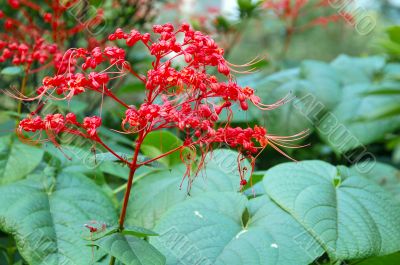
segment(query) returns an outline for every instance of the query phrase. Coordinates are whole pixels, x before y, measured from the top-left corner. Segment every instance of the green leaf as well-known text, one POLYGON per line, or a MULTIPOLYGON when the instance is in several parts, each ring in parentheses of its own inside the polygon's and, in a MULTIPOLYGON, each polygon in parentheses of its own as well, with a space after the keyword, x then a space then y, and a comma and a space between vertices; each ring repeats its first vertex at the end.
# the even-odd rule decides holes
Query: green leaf
POLYGON ((352 57, 345 55, 341 55, 334 60, 331 64, 338 73, 344 85, 347 85, 363 83, 370 83, 373 81, 377 74, 381 73, 385 65, 385 58, 382 56, 377 56, 363 57, 365 58, 352 57))
POLYGON ((370 116, 366 119, 371 120, 377 120, 382 119, 395 117, 400 115, 400 105, 397 101, 396 103, 391 104, 378 108, 372 113, 370 113, 370 116))
POLYGON ((304 61, 301 66, 300 70, 300 74, 302 78, 310 82, 310 86, 308 88, 308 92, 312 94, 319 102, 323 104, 325 109, 332 109, 340 101, 341 95, 341 85, 339 76, 334 68, 328 64, 323 62, 315 61, 304 61))
POLYGON ((105 161, 100 164, 99 169, 103 172, 111 175, 116 176, 123 179, 128 179, 129 171, 130 171, 128 166, 123 164, 116 163, 108 161, 105 161))
POLYGON ((400 250, 400 207, 387 192, 369 180, 355 174, 346 175, 337 168, 321 161, 307 161, 298 163, 285 163, 268 170, 269 177, 264 179, 264 186, 271 199, 302 225, 305 229, 311 233, 333 260, 355 259, 388 254, 395 252, 400 250), (340 184, 335 186, 338 182, 339 178, 340 184))
POLYGON ((374 182, 385 189, 389 192, 400 202, 400 171, 396 168, 390 165, 378 162, 372 161, 374 162, 364 162, 358 163, 350 168, 350 170, 353 174, 357 174, 370 180, 374 182))
POLYGON ((239 83, 253 87, 263 103, 273 103, 291 92, 295 99, 276 109, 265 112, 250 106, 249 110, 259 121, 267 127, 270 133, 278 135, 293 135, 307 129, 312 132, 316 129, 324 142, 328 144, 338 155, 361 146, 382 140, 388 134, 400 128, 400 117, 397 113, 400 99, 399 89, 400 85, 400 63, 386 63, 385 57, 381 56, 363 57, 359 58, 342 55, 329 64, 317 61, 305 61, 297 68, 282 71, 263 78, 250 79, 250 78, 239 79, 239 83))
POLYGON ((123 229, 122 234, 126 235, 130 235, 138 237, 154 236, 158 236, 158 234, 157 233, 153 231, 142 227, 134 226, 125 226, 124 231, 123 229))
POLYGON ((23 73, 23 71, 22 67, 18 66, 8 66, 10 67, 3 68, 0 73, 3 75, 11 75, 11 76, 15 75, 19 75, 23 73))
POLYGON ((251 0, 237 0, 238 8, 239 6, 240 15, 242 18, 245 17, 249 17, 253 15, 254 11, 262 2, 262 1, 255 2, 251 0))
POLYGON ((110 255, 115 257, 125 265, 158 265, 165 264, 165 257, 158 251, 154 247, 144 240, 136 237, 122 235, 122 234, 117 233, 109 236, 104 237, 92 243, 110 255))
POLYGON ((376 90, 370 91, 364 94, 367 95, 384 95, 382 96, 387 95, 398 95, 400 94, 400 90, 398 89, 378 89, 380 90, 376 90))
MULTIPOLYGON (((106 138, 113 142, 118 143, 120 143, 128 146, 132 146, 133 142, 133 141, 126 136, 126 135, 113 132, 113 131, 104 127, 100 127, 99 130, 99 132, 101 136, 106 138)), ((133 153, 133 152, 134 151, 130 152, 133 153)))
POLYGON ((395 25, 397 26, 392 26, 386 29, 386 31, 389 36, 390 40, 399 44, 400 44, 400 26, 399 26, 395 25))
MULTIPOLYGON (((271 133, 278 135, 293 135, 308 128, 311 130, 313 129, 312 118, 308 117, 313 115, 312 111, 314 111, 308 107, 314 104, 313 102, 309 102, 309 98, 306 96, 310 95, 308 89, 311 85, 309 82, 302 80, 293 80, 286 83, 269 92, 268 96, 263 94, 261 95, 263 99, 268 99, 268 101, 264 100, 263 102, 268 104, 273 103, 281 99, 291 93, 297 99, 271 111, 263 112, 257 116, 264 122, 271 133)), ((310 99, 314 101, 315 97, 310 99)))
MULTIPOLYGON (((59 149, 52 144, 47 144, 42 147, 46 151, 45 159, 48 163, 54 166, 61 172, 77 173, 88 174, 92 174, 96 172, 97 168, 102 164, 101 161, 97 161, 94 152, 91 151, 91 146, 81 144, 84 142, 79 142, 78 145, 62 145, 59 149)), ((87 143, 86 140, 84 143, 87 143)))
POLYGON ((117 218, 116 213, 111 201, 95 183, 84 176, 79 174, 66 174, 62 173, 55 179, 46 178, 25 180, 9 185, 0 187, 0 230, 4 231, 13 235, 16 241, 18 249, 23 258, 31 265, 54 264, 74 265, 79 264, 90 264, 92 260, 92 249, 88 247, 83 235, 89 233, 85 225, 95 221, 108 224, 116 222, 117 218))
MULTIPOLYGON (((213 150, 212 156, 208 156, 206 160, 206 166, 193 182, 190 188, 190 195, 188 195, 189 189, 187 180, 183 179, 186 169, 185 165, 178 165, 171 168, 171 170, 165 170, 151 173, 137 182, 133 187, 131 196, 127 211, 126 224, 144 227, 151 230, 166 211, 175 205, 184 201, 192 196, 197 196, 206 192, 221 191, 238 191, 240 187, 240 179, 238 170, 237 159, 238 153, 227 150, 213 150)), ((249 163, 245 161, 241 168, 247 167, 248 176, 251 168, 249 163)))
MULTIPOLYGON (((157 236, 159 235, 155 232, 151 230, 142 227, 134 226, 125 226, 124 230, 121 233, 124 235, 128 235, 138 237, 157 236)), ((91 235, 90 236, 87 240, 94 241, 98 240, 107 236, 117 233, 119 233, 119 226, 113 226, 101 231, 99 231, 91 235)))
MULTIPOLYGON (((119 233, 119 226, 111 226, 113 227, 109 227, 103 230, 104 229, 101 229, 98 231, 94 233, 91 233, 89 237, 85 238, 85 240, 90 241, 96 241, 107 236, 117 233, 119 233)), ((90 243, 87 245, 91 245, 90 243)))
MULTIPOLYGON (((383 80, 386 81, 400 81, 400 63, 388 63, 383 70, 383 75, 384 73, 383 80)), ((397 85, 397 90, 400 90, 398 86, 397 85)), ((400 56, 400 53, 399 54, 400 56)))
POLYGON ((360 261, 352 263, 347 263, 350 265, 354 264, 355 265, 397 265, 399 264, 400 256, 400 252, 398 252, 393 254, 379 257, 375 257, 360 261))
POLYGON ((281 99, 290 93, 295 99, 280 107, 271 111, 262 112, 255 108, 250 108, 250 110, 263 124, 265 123, 271 133, 279 135, 294 135, 306 129, 313 130, 315 124, 328 109, 332 109, 341 99, 341 80, 334 67, 326 63, 315 61, 306 61, 301 64, 299 69, 286 70, 269 76, 261 80, 249 84, 256 89, 257 95, 261 97, 263 103, 272 103, 281 99))
POLYGON ((34 170, 39 164, 42 160, 43 155, 44 151, 39 148, 21 143, 19 140, 11 137, 0 137, 0 185, 11 183, 21 179, 34 170))
POLYGON ((247 10, 251 10, 253 7, 252 0, 237 0, 238 5, 240 9, 247 10))
MULTIPOLYGON (((95 157, 97 161, 101 161, 101 162, 105 161, 109 161, 113 162, 116 161, 120 161, 119 159, 110 152, 105 152, 103 153, 96 153, 95 157)), ((127 161, 131 160, 131 159, 130 155, 122 152, 116 152, 117 156, 118 155, 127 161)), ((141 159, 143 159, 142 157, 141 159)))
POLYGON ((150 242, 166 256, 168 264, 244 265, 257 265, 261 264, 276 265, 307 265, 322 254, 323 250, 306 230, 288 214, 265 196, 248 201, 245 196, 232 192, 207 193, 177 205, 165 214, 154 230, 160 233, 159 237, 150 238, 150 242), (247 211, 250 219, 244 224, 242 215, 247 211))
MULTIPOLYGON (((182 145, 184 143, 172 133, 168 131, 155 131, 148 134, 144 140, 141 146, 141 150, 143 154, 151 158, 154 158, 182 145)), ((170 166, 176 164, 182 163, 180 156, 180 152, 179 150, 171 154, 158 160, 161 163, 167 166, 170 166)))
POLYGON ((264 195, 265 193, 264 186, 263 188, 262 181, 263 180, 265 173, 265 171, 257 171, 253 172, 251 179, 243 189, 244 190, 244 194, 248 196, 255 196, 264 195))
POLYGON ((400 44, 392 41, 390 40, 383 40, 378 42, 384 49, 386 53, 395 57, 396 58, 398 58, 400 55, 400 44))
POLYGON ((320 137, 338 153, 344 153, 355 148, 380 140, 388 133, 392 132, 400 127, 400 116, 389 117, 376 120, 368 120, 368 115, 372 114, 378 109, 382 107, 394 104, 400 100, 400 96, 365 96, 365 93, 376 90, 376 87, 372 84, 359 83, 361 84, 346 86, 344 89, 341 103, 331 112, 327 114, 323 117, 318 125, 318 130, 320 137))

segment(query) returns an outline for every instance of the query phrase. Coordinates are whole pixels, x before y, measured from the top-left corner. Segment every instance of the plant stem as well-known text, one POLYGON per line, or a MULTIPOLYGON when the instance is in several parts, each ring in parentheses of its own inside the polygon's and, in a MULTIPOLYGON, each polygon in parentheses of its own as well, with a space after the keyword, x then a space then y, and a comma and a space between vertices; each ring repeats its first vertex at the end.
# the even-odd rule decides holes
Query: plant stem
POLYGON ((287 59, 286 58, 286 56, 289 50, 291 44, 294 31, 292 27, 288 27, 286 30, 286 34, 284 44, 283 49, 281 53, 281 60, 287 59))
POLYGON ((129 200, 131 188, 132 187, 134 174, 136 170, 136 167, 134 167, 130 169, 127 185, 124 197, 123 204, 120 216, 119 223, 119 229, 123 231, 125 218, 126 216, 126 212, 129 200))
POLYGON ((115 263, 115 257, 113 256, 112 255, 110 261, 109 265, 114 265, 115 263))
MULTIPOLYGON (((124 228, 124 224, 126 215, 127 208, 129 201, 130 194, 133 182, 134 175, 137 168, 139 167, 137 163, 139 153, 141 144, 142 144, 145 134, 143 131, 141 131, 136 142, 136 145, 135 150, 133 156, 127 183, 127 185, 123 201, 123 203, 120 215, 119 222, 119 229, 121 232, 124 228)), ((110 260, 110 265, 114 265, 115 263, 115 258, 113 255, 110 260)))

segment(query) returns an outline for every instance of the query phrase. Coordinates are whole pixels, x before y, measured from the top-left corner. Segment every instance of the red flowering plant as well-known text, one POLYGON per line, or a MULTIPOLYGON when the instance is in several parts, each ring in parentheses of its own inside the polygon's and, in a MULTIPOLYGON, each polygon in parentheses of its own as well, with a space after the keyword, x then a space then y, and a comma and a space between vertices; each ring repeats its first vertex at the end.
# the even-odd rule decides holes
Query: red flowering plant
POLYGON ((1 35, 0 48, 0 62, 5 62, 10 60, 13 65, 20 66, 24 66, 25 74, 34 73, 52 66, 58 71, 65 71, 65 66, 62 65, 62 59, 65 41, 71 36, 83 31, 89 23, 93 25, 100 22, 102 15, 102 11, 100 8, 97 15, 89 21, 85 23, 76 23, 72 26, 68 26, 66 19, 68 10, 76 5, 78 1, 74 0, 68 1, 54 1, 43 3, 44 5, 38 4, 32 1, 22 0, 7 0, 9 8, 6 5, 0 12, 0 18, 3 23, 4 31, 1 35), (31 69, 35 63, 38 67, 35 69, 31 69))
MULTIPOLYGON (((61 0, 39 2, 24 0, 7 0, 0 10, 0 18, 4 31, 0 32, 0 63, 14 66, 10 68, 12 73, 20 73, 23 75, 20 86, 16 91, 22 94, 26 94, 26 86, 31 75, 39 74, 43 71, 49 70, 55 72, 62 73, 67 70, 67 65, 63 59, 65 48, 71 38, 77 34, 85 31, 88 27, 92 27, 100 23, 102 19, 103 13, 102 9, 98 9, 96 14, 83 23, 75 18, 72 24, 70 20, 73 14, 68 14, 73 7, 74 10, 80 8, 78 0, 60 1, 61 0)), ((22 113, 22 102, 20 101, 17 107, 17 114, 22 113)), ((2 73, 6 73, 8 68, 4 68, 2 73)), ((87 38, 90 40, 94 38, 87 38)))
POLYGON ((285 23, 285 29, 286 33, 285 44, 283 50, 285 54, 289 48, 293 34, 301 32, 315 26, 326 26, 330 23, 339 21, 352 22, 354 18, 350 13, 345 12, 342 10, 339 12, 331 7, 331 0, 268 0, 263 2, 263 7, 267 10, 272 10, 279 19, 285 23), (305 22, 300 21, 300 18, 308 18, 305 22))
MULTIPOLYGON (((26 74, 34 73, 52 66, 54 66, 55 70, 61 72, 65 71, 65 65, 61 64, 66 61, 62 58, 65 51, 65 47, 70 47, 71 42, 76 42, 78 34, 83 32, 89 48, 103 45, 105 41, 102 37, 101 32, 93 32, 97 27, 102 31, 105 27, 104 23, 105 17, 104 10, 96 6, 88 6, 89 3, 83 4, 79 0, 55 1, 1 0, 5 2, 0 11, 0 18, 4 31, 0 33, 1 38, 0 45, 0 63, 10 61, 12 65, 23 66, 26 74), (31 69, 37 63, 38 69, 31 69)), ((112 1, 112 5, 116 13, 121 13, 119 18, 123 21, 118 21, 118 25, 126 25, 127 23, 142 24, 154 18, 153 2, 149 1, 128 1, 128 3, 122 3, 119 1, 112 1)))
POLYGON ((210 37, 192 29, 188 24, 183 24, 176 30, 172 24, 153 25, 154 36, 148 33, 143 34, 134 29, 129 32, 118 29, 108 37, 109 41, 114 44, 102 49, 98 47, 91 50, 82 48, 70 49, 64 57, 68 59, 68 71, 62 74, 44 78, 42 86, 37 89, 37 95, 31 98, 14 95, 18 98, 29 101, 40 101, 38 109, 19 122, 17 133, 23 140, 36 142, 50 141, 61 148, 57 139, 62 134, 67 134, 88 139, 101 146, 130 168, 129 176, 119 222, 119 229, 123 230, 127 206, 135 172, 140 167, 149 164, 174 152, 180 152, 182 161, 187 168, 184 178, 189 180, 188 188, 205 163, 205 156, 217 146, 226 145, 239 151, 238 169, 241 173, 239 181, 242 187, 248 183, 240 165, 243 160, 250 159, 252 166, 259 153, 269 145, 284 154, 280 147, 298 147, 292 142, 305 136, 305 132, 292 136, 283 137, 268 134, 265 128, 258 126, 251 128, 231 127, 230 122, 233 115, 231 108, 236 103, 245 112, 251 103, 262 110, 271 110, 290 100, 289 96, 271 105, 263 104, 252 88, 239 86, 234 80, 232 73, 237 71, 224 58, 224 52, 210 37), (99 116, 86 117, 81 120, 72 112, 67 114, 55 113, 39 116, 39 111, 48 100, 64 100, 69 101, 74 97, 87 92, 98 93, 115 101, 126 112, 121 119, 121 129, 112 131, 136 136, 135 145, 131 159, 123 157, 104 142, 98 131, 103 119, 99 116), (183 144, 158 156, 140 162, 139 156, 140 148, 147 135, 152 132, 172 128, 178 129, 184 136, 183 144), (139 106, 134 106, 117 97, 113 90, 108 85, 111 80, 122 78, 127 75, 132 75, 145 84, 145 101, 139 106), (144 45, 153 59, 152 66, 145 74, 135 71, 125 57, 128 50, 140 43, 144 45), (222 113, 227 113, 227 121, 221 122, 222 113))

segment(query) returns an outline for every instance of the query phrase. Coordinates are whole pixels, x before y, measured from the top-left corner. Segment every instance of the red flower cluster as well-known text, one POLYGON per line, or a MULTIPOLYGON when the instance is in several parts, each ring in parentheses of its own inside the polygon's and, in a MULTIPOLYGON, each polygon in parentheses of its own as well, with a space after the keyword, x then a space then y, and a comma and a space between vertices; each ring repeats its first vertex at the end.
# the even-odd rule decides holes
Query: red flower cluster
POLYGON ((0 63, 10 59, 12 64, 25 66, 26 73, 33 73, 47 67, 52 66, 59 72, 65 72, 66 66, 63 62, 63 45, 66 39, 75 34, 84 30, 86 24, 100 23, 97 21, 102 15, 102 10, 98 10, 99 14, 94 18, 86 23, 78 23, 71 28, 66 27, 69 23, 63 20, 63 14, 78 3, 74 0, 62 1, 58 0, 54 1, 44 1, 48 6, 43 6, 32 1, 20 0, 8 0, 7 3, 14 11, 7 15, 3 10, 0 10, 0 21, 3 21, 3 25, 6 32, 0 35, 0 63), (37 69, 31 69, 31 65, 36 61, 42 66, 37 69))
POLYGON ((17 65, 30 65, 35 62, 37 62, 40 64, 44 64, 52 57, 58 52, 56 45, 46 43, 44 39, 38 38, 32 46, 29 46, 25 43, 19 43, 11 41, 0 40, 0 53, 1 51, 0 59, 0 63, 4 62, 7 60, 11 59, 12 64, 17 65))
MULTIPOLYGON (((192 29, 188 24, 181 25, 177 30, 170 24, 153 26, 153 39, 149 33, 142 34, 135 30, 126 33, 119 28, 109 36, 109 41, 125 40, 127 46, 132 47, 140 42, 154 58, 151 69, 145 75, 135 72, 125 60, 126 49, 116 46, 111 46, 101 49, 97 47, 90 51, 81 48, 70 50, 67 54, 69 72, 64 74, 45 78, 42 86, 37 91, 39 95, 33 99, 45 97, 52 99, 69 99, 86 91, 93 91, 109 97, 125 108, 125 116, 121 117, 124 133, 137 134, 137 146, 139 146, 148 133, 162 129, 177 128, 185 137, 183 145, 161 156, 139 164, 132 164, 122 158, 102 141, 95 131, 102 124, 99 117, 85 117, 83 123, 78 123, 72 113, 65 116, 58 114, 48 115, 43 120, 39 117, 28 117, 20 122, 19 131, 33 132, 41 130, 51 134, 70 133, 94 140, 133 168, 149 163, 171 152, 198 148, 201 154, 200 165, 204 162, 205 155, 216 145, 227 145, 238 150, 242 156, 252 159, 254 166, 254 159, 268 144, 280 151, 279 147, 296 147, 289 144, 297 137, 301 138, 303 133, 292 137, 269 136, 264 128, 257 126, 245 129, 230 127, 230 120, 233 114, 231 108, 233 104, 237 104, 246 111, 250 103, 263 110, 268 110, 286 103, 286 98, 272 105, 262 104, 260 98, 254 95, 254 90, 249 87, 241 87, 232 79, 230 65, 223 57, 224 52, 210 37, 192 29), (145 100, 140 106, 136 107, 115 96, 108 86, 109 81, 131 73, 145 84, 146 90, 145 100), (220 116, 226 114, 228 122, 222 122, 220 116), (220 73, 214 76, 208 72, 213 69, 220 73), (54 97, 54 91, 63 98, 54 97), (84 71, 89 68, 93 70, 89 73, 84 71)), ((193 159, 182 158, 188 167, 187 175, 190 175, 193 159)), ((241 173, 241 184, 246 183, 245 177, 241 173)))
POLYGON ((23 131, 30 132, 45 131, 49 133, 52 137, 56 134, 61 134, 59 133, 65 132, 92 139, 97 141, 97 130, 101 125, 101 118, 96 116, 84 118, 83 123, 77 122, 76 115, 73 113, 69 113, 64 116, 58 113, 56 114, 49 114, 42 118, 39 116, 29 117, 20 121, 18 131, 21 136, 23 131))
MULTIPOLYGON (((38 97, 42 97, 46 93, 50 94, 54 91, 59 95, 63 95, 64 97, 60 99, 71 99, 73 95, 77 95, 85 91, 85 89, 89 89, 94 90, 99 92, 104 85, 108 83, 109 79, 108 75, 105 73, 99 73, 93 72, 86 76, 82 73, 59 75, 52 77, 45 77, 43 80, 43 85, 37 89, 38 97)), ((55 99, 52 95, 51 97, 55 99)))
POLYGON ((239 127, 233 128, 220 128, 215 132, 214 139, 215 142, 226 143, 232 148, 243 148, 248 151, 252 153, 257 153, 259 150, 259 148, 255 146, 255 143, 259 143, 263 147, 267 146, 268 141, 266 135, 267 133, 265 128, 257 126, 253 128, 248 128, 244 129, 239 127))
POLYGON ((80 56, 85 57, 85 63, 82 64, 82 68, 85 70, 89 68, 94 69, 103 62, 108 61, 112 64, 117 63, 115 64, 120 64, 125 61, 125 52, 123 49, 116 47, 106 47, 103 52, 99 47, 96 47, 90 52, 84 49, 80 48, 77 55, 80 56))
POLYGON ((131 46, 135 45, 138 41, 142 41, 145 44, 147 44, 150 39, 150 34, 148 33, 142 34, 136 30, 131 30, 131 32, 129 33, 124 33, 122 29, 118 28, 115 32, 115 33, 109 35, 108 39, 111 41, 117 40, 124 39, 126 40, 126 44, 127 46, 131 46))

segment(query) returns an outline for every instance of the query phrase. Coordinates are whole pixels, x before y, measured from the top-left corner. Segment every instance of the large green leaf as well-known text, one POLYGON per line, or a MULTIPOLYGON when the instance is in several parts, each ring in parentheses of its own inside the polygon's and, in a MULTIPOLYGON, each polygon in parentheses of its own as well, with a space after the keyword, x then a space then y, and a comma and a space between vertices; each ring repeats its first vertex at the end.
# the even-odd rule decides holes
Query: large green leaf
MULTIPOLYGON (((167 170, 150 173, 135 184, 133 188, 128 208, 126 223, 132 225, 140 226, 152 229, 158 221, 169 208, 193 196, 196 196, 205 192, 220 191, 238 191, 240 187, 240 179, 238 171, 237 160, 238 153, 226 150, 215 150, 206 160, 206 166, 193 182, 190 188, 190 195, 188 195, 188 184, 187 180, 183 179, 186 169, 185 165, 179 165, 171 168, 171 170, 167 170)), ((250 166, 247 161, 243 163, 242 168, 247 167, 248 174, 250 171, 250 166)))
POLYGON ((390 165, 378 162, 373 161, 369 162, 364 162, 354 165, 350 169, 353 174, 357 174, 371 180, 377 184, 384 188, 392 194, 393 194, 396 199, 400 202, 400 170, 390 165))
POLYGON ((265 196, 248 201, 246 197, 237 193, 227 192, 207 193, 177 205, 166 213, 155 228, 161 236, 151 239, 151 243, 155 245, 167 258, 167 264, 180 265, 186 264, 243 265, 275 264, 290 265, 297 265, 308 264, 323 253, 323 250, 307 231, 294 219, 265 196), (242 215, 247 212, 248 216, 248 221, 243 222, 242 215))
POLYGON ((292 101, 278 108, 271 111, 262 112, 255 108, 250 108, 250 111, 255 112, 253 116, 257 117, 264 122, 271 133, 282 135, 293 135, 308 128, 312 131, 316 122, 327 110, 334 108, 341 98, 341 81, 337 72, 332 66, 323 62, 313 61, 306 61, 301 64, 299 69, 286 70, 269 76, 263 80, 250 84, 254 87, 264 103, 272 103, 290 94, 296 98, 292 101))
POLYGON ((341 96, 341 84, 339 76, 334 68, 328 64, 323 62, 315 61, 304 61, 301 66, 301 77, 309 82, 308 92, 314 96, 319 103, 323 104, 324 109, 330 109, 334 107, 340 100, 341 96))
MULTIPOLYGON (((312 129, 312 123, 308 117, 303 113, 307 111, 302 100, 297 100, 288 103, 276 109, 269 111, 262 111, 255 107, 250 106, 249 110, 252 114, 252 116, 257 117, 259 121, 266 125, 270 133, 281 135, 291 135, 300 132, 307 128, 312 129)), ((248 85, 254 88, 264 104, 271 104, 290 94, 300 99, 304 98, 311 91, 307 90, 313 85, 306 80, 300 79, 300 69, 292 69, 276 73, 265 78, 256 81, 252 83, 246 83, 242 80, 243 85, 248 85)))
POLYGON ((382 107, 394 104, 400 100, 400 96, 383 96, 373 95, 365 96, 365 93, 376 90, 376 86, 369 84, 358 84, 345 87, 344 90, 341 103, 331 112, 326 115, 318 125, 318 131, 322 139, 331 145, 332 148, 338 153, 344 153, 355 148, 380 140, 387 134, 400 127, 400 117, 396 116, 383 118, 376 120, 370 120, 369 117, 378 109, 382 107))
POLYGON ((165 257, 145 240, 132 236, 126 236, 119 233, 115 233, 113 234, 102 238, 94 242, 93 244, 99 247, 104 251, 109 254, 115 257, 125 265, 161 265, 165 264, 165 257))
POLYGON ((23 178, 37 167, 41 161, 43 156, 43 150, 33 146, 23 144, 17 139, 9 137, 0 137, 0 185, 9 183, 14 182, 23 178))
POLYGON ((296 134, 306 129, 313 130, 312 120, 308 117, 313 115, 312 110, 309 110, 309 103, 307 95, 311 95, 308 89, 312 86, 311 83, 305 80, 294 80, 286 83, 273 90, 268 97, 269 98, 268 103, 272 103, 277 101, 290 94, 291 94, 297 98, 293 101, 273 110, 263 112, 263 116, 265 119, 266 126, 269 130, 270 133, 274 134, 287 136, 296 134))
POLYGON ((329 144, 337 154, 341 154, 358 147, 382 140, 387 135, 400 127, 399 106, 400 96, 399 92, 400 82, 400 64, 392 63, 386 63, 385 57, 379 56, 360 58, 341 55, 330 64, 316 61, 305 61, 297 68, 276 73, 264 78, 259 78, 246 84, 247 78, 242 83, 253 87, 264 103, 272 103, 290 93, 297 98, 285 105, 271 111, 261 111, 254 107, 248 108, 268 129, 270 133, 280 135, 292 135, 305 129, 318 130, 323 141, 329 144))
POLYGON ((14 236, 19 251, 25 260, 32 265, 58 264, 73 265, 90 264, 93 260, 91 248, 87 246, 88 242, 83 238, 87 230, 84 225, 94 221, 108 224, 116 222, 117 218, 116 213, 111 201, 95 183, 84 176, 79 174, 70 174, 62 173, 55 179, 47 178, 29 179, 5 186, 0 187, 0 229, 14 236))
POLYGON ((374 80, 376 76, 380 74, 384 67, 386 63, 384 57, 380 56, 375 56, 360 58, 356 57, 352 57, 345 55, 341 55, 330 64, 336 69, 341 79, 344 84, 347 85, 365 83, 370 83, 374 80))
POLYGON ((333 260, 353 259, 388 254, 400 250, 400 205, 384 190, 370 181, 353 173, 349 175, 345 174, 347 170, 343 171, 322 161, 304 161, 306 162, 281 164, 269 170, 268 175, 264 180, 264 185, 267 193, 272 199, 276 203, 302 225, 321 245, 333 260))

